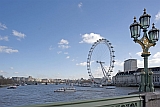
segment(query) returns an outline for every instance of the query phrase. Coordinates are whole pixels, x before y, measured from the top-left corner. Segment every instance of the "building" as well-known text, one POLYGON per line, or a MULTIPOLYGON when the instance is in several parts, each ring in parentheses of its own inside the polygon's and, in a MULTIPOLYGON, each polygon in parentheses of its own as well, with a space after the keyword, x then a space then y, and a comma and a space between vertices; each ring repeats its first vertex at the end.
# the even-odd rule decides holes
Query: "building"
POLYGON ((20 81, 20 78, 22 77, 12 77, 12 80, 16 81, 20 81))
MULTIPOLYGON (((115 76, 113 76, 112 80, 114 85, 119 86, 138 86, 141 81, 140 72, 145 68, 138 68, 137 70, 133 71, 118 72, 115 76)), ((154 86, 155 86, 159 87, 160 85, 160 67, 153 67, 148 69, 151 70, 153 73, 153 82, 154 86)))
POLYGON ((4 79, 5 78, 1 75, 0 74, 0 79, 4 79))
MULTIPOLYGON (((138 86, 141 81, 141 74, 140 76, 141 71, 145 68, 138 68, 137 65, 137 59, 127 59, 129 60, 125 60, 124 63, 124 70, 123 72, 119 71, 116 75, 112 77, 112 81, 114 85, 115 84, 117 86, 138 86)), ((154 86, 160 86, 160 67, 151 67, 147 69, 151 70, 153 73, 153 82, 154 86)))
POLYGON ((12 80, 17 81, 25 82, 26 81, 34 81, 34 77, 33 79, 30 75, 28 78, 22 77, 12 77, 12 80))
POLYGON ((41 79, 42 84, 43 83, 46 83, 51 82, 47 79, 41 79))
POLYGON ((34 81, 34 78, 32 76, 28 76, 30 77, 26 78, 26 81, 34 81))
POLYGON ((129 60, 125 60, 124 63, 124 72, 129 71, 133 71, 137 70, 137 59, 127 59, 129 60))

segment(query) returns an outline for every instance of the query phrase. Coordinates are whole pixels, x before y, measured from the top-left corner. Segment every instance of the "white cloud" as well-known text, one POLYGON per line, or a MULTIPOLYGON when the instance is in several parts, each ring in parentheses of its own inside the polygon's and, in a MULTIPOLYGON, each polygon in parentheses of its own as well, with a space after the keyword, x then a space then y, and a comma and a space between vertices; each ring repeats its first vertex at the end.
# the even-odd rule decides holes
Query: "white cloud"
POLYGON ((160 52, 158 52, 152 57, 155 58, 160 58, 160 52))
POLYGON ((137 52, 136 55, 141 56, 142 52, 137 52))
POLYGON ((63 49, 67 49, 71 47, 67 45, 59 45, 58 47, 63 49))
POLYGON ((58 47, 63 49, 67 49, 71 47, 68 45, 70 43, 66 40, 62 39, 58 44, 60 45, 58 47))
POLYGON ((157 58, 149 60, 150 65, 153 66, 160 66, 159 63, 160 65, 160 58, 157 58))
POLYGON ((87 64, 87 62, 83 62, 81 63, 77 64, 79 63, 75 64, 78 66, 86 66, 87 64))
POLYGON ((1 37, 0 35, 0 40, 9 41, 8 38, 8 36, 1 37))
POLYGON ((68 52, 64 52, 64 54, 68 54, 68 52))
POLYGON ((82 3, 81 1, 78 5, 79 8, 81 8, 83 4, 82 3))
POLYGON ((17 53, 18 51, 19 50, 15 50, 6 46, 0 46, 0 53, 17 53))
POLYGON ((158 21, 160 20, 160 12, 158 12, 155 16, 155 20, 158 21))
POLYGON ((137 67, 139 68, 143 68, 144 66, 144 64, 143 60, 141 61, 142 60, 137 60, 137 67))
POLYGON ((129 57, 132 58, 132 54, 130 53, 129 52, 129 57))
POLYGON ((115 61, 114 65, 117 66, 121 66, 121 68, 124 64, 124 62, 119 60, 115 60, 115 61))
POLYGON ((18 74, 18 72, 13 72, 16 74, 18 74))
POLYGON ((22 33, 15 30, 12 30, 12 34, 17 37, 19 38, 16 40, 21 40, 21 38, 25 38, 26 35, 22 33))
POLYGON ((0 69, 0 73, 3 73, 5 71, 1 70, 0 69))
POLYGON ((70 57, 71 56, 67 56, 66 59, 69 59, 70 57))
POLYGON ((78 43, 87 43, 92 44, 98 40, 104 38, 98 34, 92 33, 89 34, 86 34, 82 35, 83 40, 80 42, 78 43))
POLYGON ((15 68, 11 67, 9 68, 12 70, 15 68))
POLYGON ((62 52, 62 51, 58 51, 57 54, 63 53, 62 52))
POLYGON ((100 78, 104 76, 102 71, 101 67, 97 67, 97 69, 93 72, 92 72, 94 77, 96 78, 100 78))
MULTIPOLYGON (((153 55, 153 57, 150 56, 150 59, 148 61, 149 65, 147 66, 150 67, 160 66, 159 63, 160 65, 160 52, 157 52, 157 53, 153 55)), ((142 57, 142 60, 137 60, 138 69, 139 68, 145 67, 144 66, 144 61, 142 57)))
POLYGON ((0 24, 0 30, 4 30, 7 29, 6 25, 1 23, 0 24))
POLYGON ((49 50, 53 50, 55 48, 51 45, 49 48, 49 50))
POLYGON ((160 66, 160 52, 158 52, 152 56, 154 57, 149 60, 149 65, 152 66, 160 66))
POLYGON ((6 74, 8 73, 2 70, 0 70, 0 75, 2 74, 6 74))
POLYGON ((62 45, 64 44, 68 44, 70 43, 66 40, 62 39, 58 44, 62 45))

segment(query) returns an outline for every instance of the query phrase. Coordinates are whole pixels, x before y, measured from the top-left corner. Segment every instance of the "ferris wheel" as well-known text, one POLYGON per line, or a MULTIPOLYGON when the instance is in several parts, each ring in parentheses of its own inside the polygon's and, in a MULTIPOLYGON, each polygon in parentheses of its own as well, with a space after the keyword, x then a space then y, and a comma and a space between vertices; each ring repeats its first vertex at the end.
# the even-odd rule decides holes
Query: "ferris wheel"
POLYGON ((111 72, 113 72, 114 64, 115 60, 114 59, 115 57, 113 47, 110 42, 106 39, 100 39, 95 42, 94 43, 91 47, 89 51, 88 57, 87 60, 87 69, 90 79, 94 82, 98 84, 103 84, 108 83, 111 79, 111 72))

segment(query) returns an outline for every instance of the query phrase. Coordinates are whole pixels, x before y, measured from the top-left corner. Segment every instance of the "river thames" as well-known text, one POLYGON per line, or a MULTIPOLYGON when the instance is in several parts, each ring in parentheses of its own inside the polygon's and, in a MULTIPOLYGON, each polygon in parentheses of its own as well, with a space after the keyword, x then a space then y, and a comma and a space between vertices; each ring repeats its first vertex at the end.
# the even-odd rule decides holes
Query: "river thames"
MULTIPOLYGON (((0 88, 0 107, 13 107, 29 105, 40 104, 50 103, 63 102, 69 102, 86 100, 97 99, 105 98, 110 97, 126 95, 131 92, 133 92, 138 91, 138 87, 117 87, 114 89, 99 88, 83 87, 75 87, 77 91, 75 92, 54 92, 54 90, 55 90, 62 87, 68 87, 65 85, 56 85, 51 84, 47 85, 34 85, 18 86, 17 89, 7 89, 6 87, 2 88, 0 88)), ((155 88, 157 89, 155 90, 160 92, 160 88, 155 88)))

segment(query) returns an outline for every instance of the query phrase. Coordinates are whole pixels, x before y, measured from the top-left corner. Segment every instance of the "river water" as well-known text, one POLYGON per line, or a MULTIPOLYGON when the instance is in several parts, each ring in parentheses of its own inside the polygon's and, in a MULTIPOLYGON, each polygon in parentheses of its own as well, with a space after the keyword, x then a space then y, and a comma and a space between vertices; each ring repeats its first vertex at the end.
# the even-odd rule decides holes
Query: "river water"
MULTIPOLYGON (((48 85, 34 85, 18 86, 17 89, 7 89, 6 87, 2 88, 0 88, 0 107, 13 107, 29 105, 40 104, 50 103, 63 102, 67 102, 80 101, 85 100, 98 99, 116 96, 127 95, 128 93, 138 91, 138 88, 136 87, 117 87, 114 89, 99 88, 83 87, 75 87, 77 91, 75 92, 65 92, 67 93, 61 92, 54 92, 54 90, 55 90, 62 87, 66 87, 66 85, 56 85, 50 84, 48 85)), ((160 89, 157 89, 155 90, 160 92, 160 89)))

